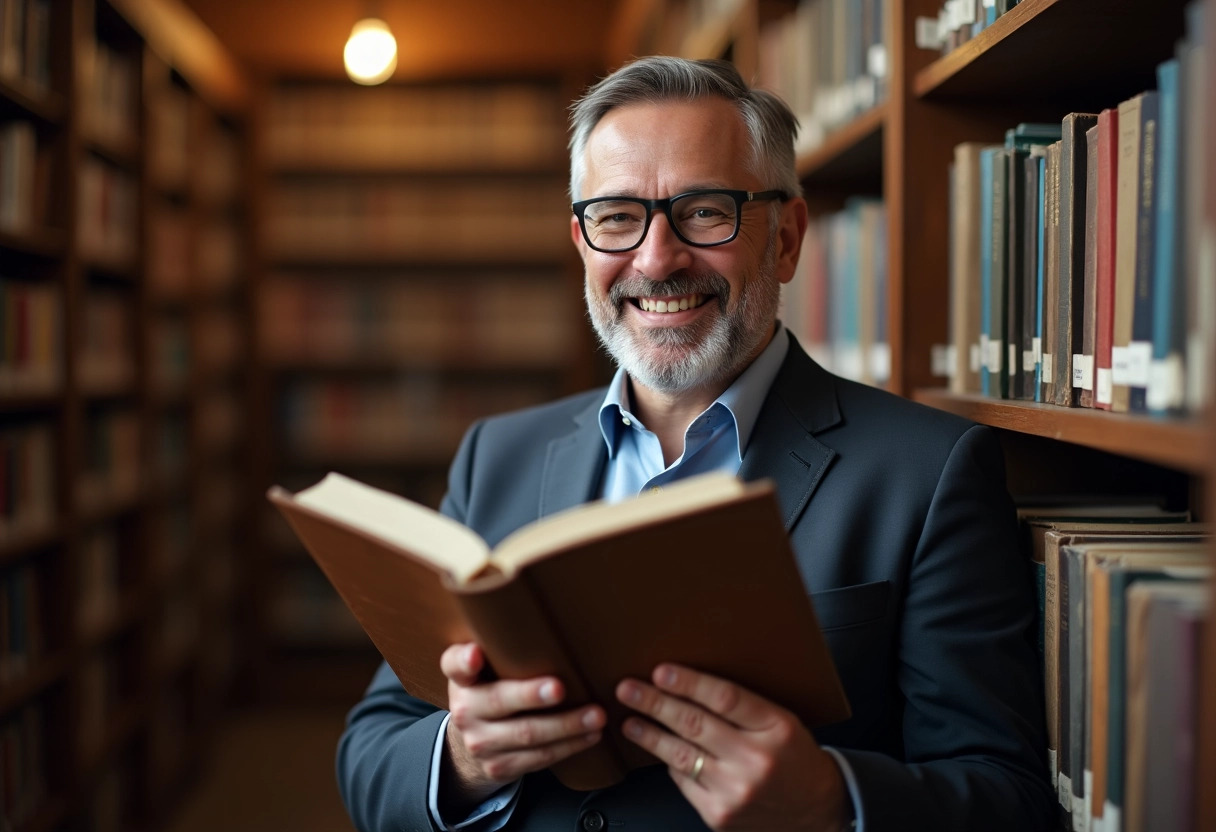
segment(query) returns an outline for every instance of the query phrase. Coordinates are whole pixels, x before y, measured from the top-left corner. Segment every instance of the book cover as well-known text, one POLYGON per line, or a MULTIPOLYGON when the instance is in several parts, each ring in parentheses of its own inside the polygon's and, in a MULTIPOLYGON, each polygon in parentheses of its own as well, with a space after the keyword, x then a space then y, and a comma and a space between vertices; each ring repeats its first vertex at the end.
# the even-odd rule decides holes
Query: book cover
POLYGON ((1059 175, 1059 260, 1058 293, 1053 299, 1057 320, 1053 349, 1054 403, 1063 406, 1077 406, 1078 400, 1073 381, 1073 356, 1081 337, 1084 282, 1084 260, 1086 180, 1086 150, 1085 131, 1096 125, 1097 115, 1071 113, 1063 118, 1059 175))
POLYGON ((1119 134, 1117 109, 1109 108, 1099 113, 1098 130, 1097 213, 1096 221, 1094 338, 1095 348, 1094 407, 1109 410, 1112 405, 1112 340, 1113 336, 1116 247, 1118 160, 1119 134))
POLYGON ((1037 157, 1036 240, 1036 286, 1033 301, 1033 322, 1032 347, 1034 354, 1034 373, 1027 399, 1035 401, 1042 401, 1042 387, 1043 381, 1042 366, 1044 311, 1046 237, 1045 213, 1046 197, 1046 149, 1042 156, 1037 157))
POLYGON ((276 487, 268 493, 409 693, 442 707, 447 706, 447 683, 439 668, 439 656, 451 643, 478 641, 498 678, 561 677, 569 693, 563 708, 598 701, 610 716, 602 743, 553 767, 564 784, 583 791, 616 783, 632 768, 653 763, 653 757, 620 737, 619 725, 628 712, 615 701, 614 688, 623 677, 645 678, 660 661, 678 662, 736 681, 793 711, 808 727, 847 718, 849 707, 788 543, 771 483, 744 484, 725 474, 706 474, 631 500, 591 503, 535 521, 504 539, 492 550, 470 530, 438 512, 333 473, 318 484, 294 496, 276 487), (738 552, 748 552, 744 572, 738 552))
POLYGON ((1147 408, 1146 398, 1152 354, 1153 306, 1154 290, 1153 285, 1156 212, 1153 205, 1156 197, 1157 133, 1159 94, 1155 91, 1144 93, 1141 109, 1138 200, 1136 207, 1136 239, 1131 339, 1128 350, 1129 412, 1145 412, 1147 408))
POLYGON ((1023 159, 1021 175, 1023 179, 1022 220, 1023 241, 1020 312, 1021 316, 1020 344, 1022 368, 1019 377, 1020 383, 1016 398, 1029 401, 1034 401, 1038 375, 1038 356, 1035 344, 1037 320, 1037 301, 1040 261, 1040 242, 1039 223, 1041 211, 1040 162, 1046 149, 1040 146, 1023 159))
POLYGON ((1006 232, 1005 301, 1004 301, 1006 344, 1004 365, 1006 369, 1005 398, 1014 399, 1020 398, 1025 367, 1021 345, 1023 326, 1023 302, 1026 256, 1025 246, 1027 233, 1024 205, 1027 201, 1026 180, 1023 167, 1030 154, 1025 150, 1016 147, 1005 150, 1006 176, 1006 204, 1005 208, 1006 232))

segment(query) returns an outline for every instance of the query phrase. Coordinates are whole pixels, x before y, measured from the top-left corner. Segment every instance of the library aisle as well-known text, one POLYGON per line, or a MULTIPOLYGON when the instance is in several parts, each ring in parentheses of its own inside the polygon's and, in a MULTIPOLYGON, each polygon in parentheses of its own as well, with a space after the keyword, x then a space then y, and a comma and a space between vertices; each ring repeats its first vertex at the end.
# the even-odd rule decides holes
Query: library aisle
POLYGON ((237 711, 224 721, 194 788, 181 803, 180 810, 165 832, 263 832, 267 830, 291 830, 295 832, 341 832, 352 828, 339 798, 334 773, 334 752, 346 709, 314 707, 293 709, 245 709, 237 711))

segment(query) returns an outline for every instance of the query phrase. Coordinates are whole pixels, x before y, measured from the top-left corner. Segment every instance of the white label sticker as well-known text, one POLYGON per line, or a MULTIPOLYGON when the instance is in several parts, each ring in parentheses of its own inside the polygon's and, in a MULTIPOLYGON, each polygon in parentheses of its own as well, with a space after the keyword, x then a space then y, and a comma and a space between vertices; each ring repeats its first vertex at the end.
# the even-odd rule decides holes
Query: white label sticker
POLYGON ((1129 379, 1129 357, 1127 347, 1122 347, 1116 346, 1112 348, 1112 383, 1115 385, 1128 385, 1131 383, 1129 379))
POLYGON ((1108 801, 1104 803, 1103 824, 1105 832, 1121 832, 1121 809, 1108 801))
POLYGON ((1022 355, 1023 365, 1023 369, 1027 372, 1033 372, 1036 364, 1035 358, 1035 354, 1033 350, 1025 350, 1022 355))
POLYGON ((1048 749, 1048 758, 1050 774, 1050 782, 1054 783, 1058 783, 1058 773, 1057 751, 1054 749, 1048 749))
POLYGON ((1060 803, 1066 812, 1072 812, 1072 791, 1071 780, 1067 774, 1060 772, 1058 776, 1058 795, 1060 803))
POLYGON ((969 368, 972 373, 978 373, 981 368, 981 348, 979 344, 972 343, 969 347, 969 368))
POLYGON ((1011 374, 1018 372, 1017 355, 1016 345, 1012 343, 1008 345, 1008 362, 1009 370, 1011 374))
POLYGON ((1140 387, 1147 387, 1149 380, 1149 370, 1152 358, 1152 342, 1132 342, 1128 348, 1128 379, 1126 383, 1131 386, 1140 387))
POLYGON ((1148 408, 1155 411, 1163 411, 1182 406, 1183 400, 1183 382, 1184 372, 1180 355, 1171 355, 1165 359, 1153 361, 1150 365, 1150 373, 1146 399, 1148 408))
POLYGON ((1112 371, 1108 368, 1099 368, 1096 373, 1095 397, 1097 402, 1101 404, 1112 404, 1112 371))
POLYGON ((1074 354, 1073 359, 1073 387, 1085 390, 1093 390, 1093 355, 1074 354))
POLYGON ((1044 352, 1041 356, 1041 373, 1043 381, 1050 381, 1053 373, 1053 357, 1051 353, 1044 352))
POLYGON ((998 373, 1002 370, 1003 354, 1003 342, 998 340, 990 340, 988 345, 989 349, 988 356, 988 368, 990 372, 998 373))
POLYGON ((1032 347, 1035 357, 1033 363, 1037 364, 1041 362, 1042 354, 1042 341, 1040 337, 1035 337, 1032 342, 1032 347))
MULTIPOLYGON (((870 371, 872 379, 875 384, 885 384, 890 378, 891 355, 889 345, 885 343, 876 343, 870 346, 869 357, 870 371)), ((935 373, 939 376, 948 377, 954 362, 947 362, 943 372, 935 373)))

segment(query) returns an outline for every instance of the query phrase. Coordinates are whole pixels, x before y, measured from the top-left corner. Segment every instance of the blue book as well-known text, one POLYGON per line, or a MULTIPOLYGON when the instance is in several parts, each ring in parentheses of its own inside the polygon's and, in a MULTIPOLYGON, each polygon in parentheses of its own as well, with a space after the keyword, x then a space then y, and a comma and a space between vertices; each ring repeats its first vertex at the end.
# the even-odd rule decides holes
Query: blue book
POLYGON ((1151 329, 1152 353, 1146 402, 1148 410, 1158 416, 1179 410, 1183 402, 1183 359, 1186 336, 1185 290, 1180 267, 1181 236, 1179 179, 1181 128, 1179 97, 1180 62, 1174 59, 1160 64, 1157 69, 1158 88, 1157 171, 1154 205, 1156 216, 1152 286, 1153 292, 1151 329))

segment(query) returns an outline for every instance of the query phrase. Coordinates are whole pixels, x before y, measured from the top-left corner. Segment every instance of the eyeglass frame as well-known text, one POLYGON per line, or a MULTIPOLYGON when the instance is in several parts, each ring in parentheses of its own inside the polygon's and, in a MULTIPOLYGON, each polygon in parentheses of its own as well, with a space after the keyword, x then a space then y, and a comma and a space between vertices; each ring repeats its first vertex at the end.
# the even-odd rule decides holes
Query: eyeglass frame
POLYGON ((645 240, 655 211, 662 210, 672 230, 680 241, 688 245, 700 248, 709 248, 727 244, 736 239, 741 228, 743 205, 752 202, 778 199, 784 202, 791 197, 781 189, 753 192, 744 190, 710 188, 689 191, 666 198, 652 199, 624 196, 600 196, 572 203, 571 208, 578 221, 585 241, 592 250, 602 253, 614 254, 637 250, 645 240), (730 236, 723 240, 710 243, 701 243, 687 239, 681 232, 672 214, 672 203, 684 198, 710 194, 719 194, 731 197, 734 201, 736 210, 734 228, 730 236), (629 247, 620 249, 603 249, 593 244, 585 224, 585 211, 593 203, 610 201, 627 202, 642 205, 646 210, 646 218, 639 240, 629 247))

